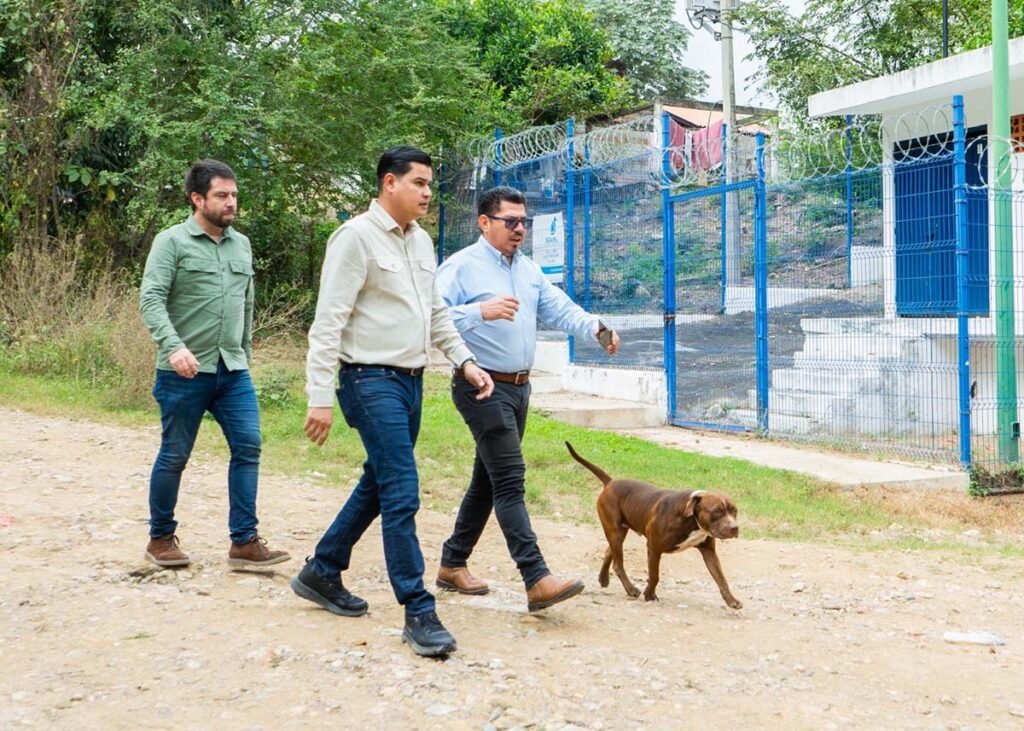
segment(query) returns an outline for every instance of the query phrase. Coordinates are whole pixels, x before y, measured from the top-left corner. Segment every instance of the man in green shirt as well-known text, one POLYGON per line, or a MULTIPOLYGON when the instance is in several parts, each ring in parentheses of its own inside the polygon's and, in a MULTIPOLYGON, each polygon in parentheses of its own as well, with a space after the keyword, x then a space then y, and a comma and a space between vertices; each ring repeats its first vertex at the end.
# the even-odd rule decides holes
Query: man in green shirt
POLYGON ((237 211, 237 182, 231 167, 214 160, 199 160, 187 174, 184 185, 194 213, 184 222, 156 234, 146 265, 140 292, 141 316, 158 347, 156 378, 153 394, 161 409, 162 433, 161 446, 151 472, 149 496, 150 512, 150 538, 145 557, 160 567, 186 566, 190 559, 179 547, 174 514, 182 472, 186 466, 205 411, 209 411, 221 426, 231 452, 228 474, 230 548, 228 562, 234 568, 270 566, 290 559, 286 551, 270 550, 257 531, 256 501, 261 441, 259 406, 248 368, 252 352, 253 272, 249 239, 230 227, 237 211))

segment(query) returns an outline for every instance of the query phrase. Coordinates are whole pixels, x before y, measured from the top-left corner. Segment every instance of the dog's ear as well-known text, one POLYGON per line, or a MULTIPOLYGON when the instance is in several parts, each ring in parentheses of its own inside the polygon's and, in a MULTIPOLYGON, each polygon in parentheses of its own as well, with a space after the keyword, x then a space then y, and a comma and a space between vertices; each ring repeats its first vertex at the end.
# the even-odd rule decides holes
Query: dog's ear
POLYGON ((683 516, 685 518, 689 518, 693 517, 701 499, 702 491, 696 491, 691 494, 684 509, 683 516))

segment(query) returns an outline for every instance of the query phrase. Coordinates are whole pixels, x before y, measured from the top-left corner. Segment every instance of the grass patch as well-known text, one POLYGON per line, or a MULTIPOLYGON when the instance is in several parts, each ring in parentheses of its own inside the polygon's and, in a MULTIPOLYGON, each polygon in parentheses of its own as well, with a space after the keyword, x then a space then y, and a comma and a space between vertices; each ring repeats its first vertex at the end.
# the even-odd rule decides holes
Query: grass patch
MULTIPOLYGON (((952 493, 841 489, 798 473, 767 468, 733 458, 719 458, 684 452, 627 436, 574 427, 531 413, 524 445, 527 468, 527 498, 533 515, 596 525, 595 501, 600 485, 596 478, 568 455, 563 442, 571 441, 578 452, 611 475, 645 480, 661 487, 719 489, 730 494, 739 505, 744 537, 831 543, 869 548, 938 549, 991 555, 1024 556, 1024 501, 1011 498, 982 500, 952 493), (978 546, 960 539, 961 531, 983 526, 987 534, 978 546)), ((299 349, 275 350, 272 360, 260 351, 253 373, 261 398, 264 439, 264 471, 305 478, 340 493, 349 491, 361 470, 364 453, 357 431, 348 428, 336 406, 335 425, 328 441, 321 449, 310 443, 301 432, 306 413, 301 356, 299 349)), ((450 400, 448 377, 438 373, 426 374, 423 420, 417 450, 424 507, 449 512, 458 505, 472 471, 473 439, 450 400)), ((113 408, 103 389, 71 380, 0 372, 0 404, 48 414, 78 416, 130 427, 153 426, 159 417, 155 408, 113 408)), ((228 449, 212 417, 201 428, 196 450, 226 458, 228 449)))

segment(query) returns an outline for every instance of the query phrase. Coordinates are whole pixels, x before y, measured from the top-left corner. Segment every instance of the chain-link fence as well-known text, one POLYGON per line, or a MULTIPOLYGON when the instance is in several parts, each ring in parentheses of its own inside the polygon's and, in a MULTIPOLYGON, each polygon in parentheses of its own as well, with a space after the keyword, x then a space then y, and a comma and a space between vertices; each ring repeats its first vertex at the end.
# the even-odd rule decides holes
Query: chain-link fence
POLYGON ((668 115, 639 117, 625 123, 575 134, 572 123, 471 143, 447 160, 443 181, 443 253, 475 240, 475 195, 492 184, 508 184, 526 192, 531 215, 559 215, 564 225, 565 268, 562 284, 574 299, 621 331, 622 353, 610 359, 592 342, 574 344, 575 363, 663 369, 668 383, 667 421, 678 425, 759 431, 778 437, 971 465, 980 473, 1019 476, 1019 363, 1024 355, 1024 331, 1018 294, 1024 281, 1024 169, 1012 145, 966 123, 959 100, 952 105, 892 119, 848 120, 846 127, 811 137, 746 134, 732 135, 734 150, 690 130, 679 135, 668 115))

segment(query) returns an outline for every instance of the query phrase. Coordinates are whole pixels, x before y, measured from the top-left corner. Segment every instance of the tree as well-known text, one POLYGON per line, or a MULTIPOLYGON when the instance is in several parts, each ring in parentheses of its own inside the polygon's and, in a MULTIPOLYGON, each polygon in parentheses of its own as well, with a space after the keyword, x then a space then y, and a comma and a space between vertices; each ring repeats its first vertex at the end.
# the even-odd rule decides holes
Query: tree
MULTIPOLYGON (((754 50, 750 56, 764 61, 767 72, 760 89, 774 92, 783 107, 797 120, 806 120, 807 97, 818 92, 906 69, 941 57, 941 3, 924 0, 889 0, 885 2, 858 0, 809 0, 802 15, 792 16, 780 0, 755 0, 742 6, 736 21, 753 41, 754 50)), ((990 43, 990 4, 981 0, 963 0, 949 4, 950 54, 990 43)), ((1011 36, 1024 33, 1024 0, 1011 0, 1011 36)))
POLYGON ((707 73, 686 67, 683 62, 691 32, 674 19, 675 4, 669 0, 588 0, 587 6, 594 14, 598 26, 607 33, 614 52, 613 63, 625 77, 633 95, 648 102, 659 96, 679 99, 699 96, 707 90, 707 73))
POLYGON ((436 0, 451 35, 475 45, 480 67, 490 78, 508 104, 529 124, 550 124, 569 118, 612 113, 628 106, 631 100, 627 83, 607 67, 614 56, 606 33, 597 26, 592 15, 579 0, 436 0))

